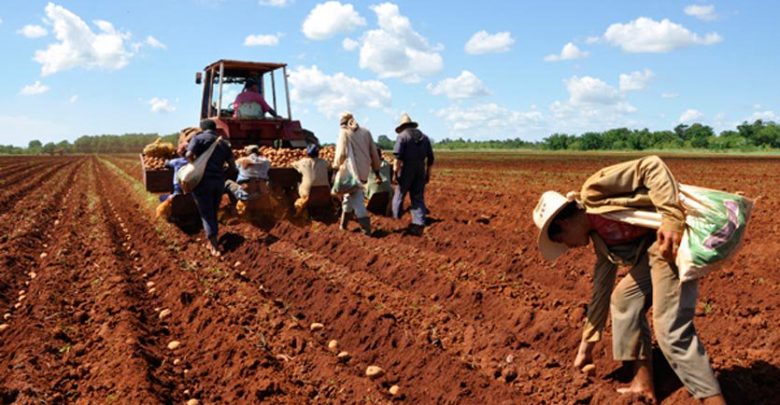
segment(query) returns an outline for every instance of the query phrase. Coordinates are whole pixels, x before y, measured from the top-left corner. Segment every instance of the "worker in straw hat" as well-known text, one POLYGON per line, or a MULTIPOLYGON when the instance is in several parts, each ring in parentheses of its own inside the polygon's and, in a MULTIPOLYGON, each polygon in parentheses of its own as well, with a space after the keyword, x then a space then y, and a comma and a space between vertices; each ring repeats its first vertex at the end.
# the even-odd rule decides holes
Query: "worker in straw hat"
MULTIPOLYGON (((369 130, 360 126, 350 112, 344 112, 340 117, 340 130, 334 157, 333 168, 343 173, 349 173, 349 177, 357 180, 350 188, 339 194, 343 194, 342 213, 339 228, 346 231, 350 217, 354 214, 364 234, 372 235, 370 220, 364 201, 364 187, 368 180, 368 173, 373 170, 377 178, 381 179, 379 172, 381 161, 378 155, 376 146, 369 130)), ((342 182, 334 182, 334 188, 338 188, 342 182)))
POLYGON ((543 194, 533 212, 533 219, 539 230, 538 245, 544 259, 554 260, 568 249, 587 245, 592 242, 597 256, 593 289, 581 342, 574 364, 580 368, 591 364, 594 345, 599 341, 609 312, 612 316, 613 354, 616 360, 633 362, 636 372, 631 385, 618 392, 642 394, 655 401, 652 370, 650 329, 645 315, 651 303, 653 308, 653 324, 658 345, 674 371, 692 395, 708 404, 725 404, 703 345, 695 331, 693 320, 698 292, 698 280, 680 282, 675 260, 685 223, 685 215, 679 199, 678 185, 671 172, 658 156, 649 156, 601 169, 587 179, 579 193, 570 193, 566 196, 549 190, 543 194), (657 231, 613 220, 604 215, 630 208, 661 213, 663 225, 657 231), (627 275, 615 286, 617 265, 627 265, 631 267, 627 275))
POLYGON ((403 113, 396 129, 397 137, 394 148, 395 161, 394 168, 396 187, 393 198, 392 205, 393 216, 397 219, 402 215, 404 200, 408 192, 410 196, 411 204, 410 212, 412 219, 409 229, 410 233, 419 235, 424 227, 427 211, 424 200, 424 193, 426 185, 430 181, 431 170, 434 160, 434 156, 430 140, 423 132, 418 129, 418 123, 414 122, 407 113, 403 113))

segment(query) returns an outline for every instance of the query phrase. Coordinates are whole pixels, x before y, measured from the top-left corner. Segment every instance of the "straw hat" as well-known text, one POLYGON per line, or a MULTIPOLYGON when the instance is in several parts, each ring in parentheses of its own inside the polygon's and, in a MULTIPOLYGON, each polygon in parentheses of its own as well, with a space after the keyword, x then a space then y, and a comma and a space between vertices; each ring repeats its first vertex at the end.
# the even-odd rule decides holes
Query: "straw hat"
POLYGON ((344 125, 348 123, 350 120, 354 118, 352 113, 350 112, 346 111, 341 113, 339 121, 340 125, 344 125))
POLYGON ((401 116, 399 124, 395 130, 397 134, 398 133, 402 132, 407 126, 409 127, 416 128, 418 127, 418 123, 414 122, 407 113, 403 113, 401 116))
POLYGON ((550 239, 548 233, 548 229, 553 220, 560 211, 569 203, 574 201, 556 192, 550 191, 543 193, 537 205, 533 211, 533 219, 536 225, 540 230, 538 236, 538 247, 545 260, 554 260, 566 251, 569 248, 564 244, 555 242, 550 239))

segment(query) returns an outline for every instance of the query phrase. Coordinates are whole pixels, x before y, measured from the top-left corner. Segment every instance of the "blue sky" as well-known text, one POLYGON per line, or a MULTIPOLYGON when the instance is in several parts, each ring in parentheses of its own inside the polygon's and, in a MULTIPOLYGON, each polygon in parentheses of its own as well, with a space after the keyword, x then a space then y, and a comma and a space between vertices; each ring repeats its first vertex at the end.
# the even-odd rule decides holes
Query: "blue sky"
POLYGON ((142 132, 170 133, 198 123, 200 87, 194 84, 194 73, 218 58, 289 63, 293 116, 327 142, 336 140, 338 113, 348 109, 376 135, 392 133, 401 112, 408 112, 432 138, 459 137, 479 139, 518 137, 536 141, 554 132, 579 133, 616 127, 670 129, 679 123, 702 122, 719 130, 731 128, 743 120, 778 119, 780 86, 775 69, 780 65, 778 14, 780 3, 751 1, 728 2, 674 1, 652 2, 602 1, 394 1, 216 0, 69 1, 3 0, 0 10, 0 51, 4 55, 0 85, 0 144, 26 145, 29 140, 57 141, 87 134, 142 132))

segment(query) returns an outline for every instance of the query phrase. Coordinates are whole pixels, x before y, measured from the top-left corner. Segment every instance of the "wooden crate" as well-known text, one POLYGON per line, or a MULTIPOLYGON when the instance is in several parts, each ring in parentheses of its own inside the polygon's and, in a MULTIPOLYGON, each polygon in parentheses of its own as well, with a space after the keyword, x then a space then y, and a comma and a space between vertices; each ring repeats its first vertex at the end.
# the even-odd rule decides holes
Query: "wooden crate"
POLYGON ((143 181, 145 188, 148 192, 161 193, 169 193, 173 191, 173 170, 169 169, 163 170, 149 170, 144 166, 143 155, 140 155, 141 163, 143 171, 143 181))

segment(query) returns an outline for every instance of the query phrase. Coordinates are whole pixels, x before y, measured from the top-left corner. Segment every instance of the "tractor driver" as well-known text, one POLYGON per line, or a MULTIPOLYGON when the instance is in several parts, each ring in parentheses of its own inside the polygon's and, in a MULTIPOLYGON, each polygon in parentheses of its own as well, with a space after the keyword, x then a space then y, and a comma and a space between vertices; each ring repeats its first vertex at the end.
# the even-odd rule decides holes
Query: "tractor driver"
POLYGON ((257 81, 253 79, 247 79, 243 90, 236 98, 233 104, 234 112, 234 117, 246 117, 261 118, 265 113, 269 113, 276 118, 280 118, 278 114, 271 108, 260 93, 257 81))

